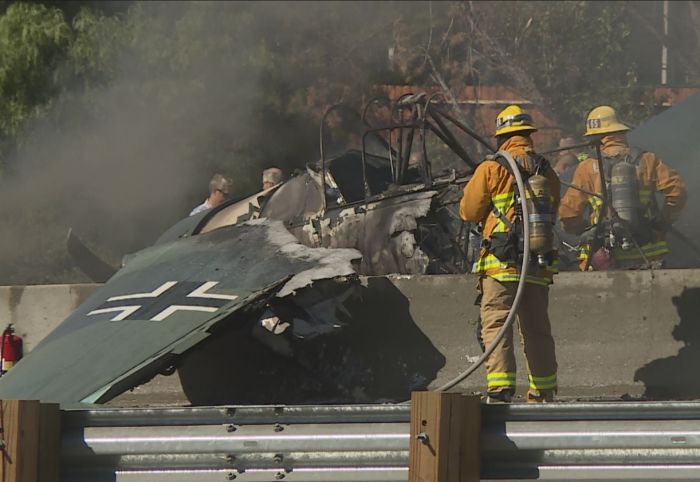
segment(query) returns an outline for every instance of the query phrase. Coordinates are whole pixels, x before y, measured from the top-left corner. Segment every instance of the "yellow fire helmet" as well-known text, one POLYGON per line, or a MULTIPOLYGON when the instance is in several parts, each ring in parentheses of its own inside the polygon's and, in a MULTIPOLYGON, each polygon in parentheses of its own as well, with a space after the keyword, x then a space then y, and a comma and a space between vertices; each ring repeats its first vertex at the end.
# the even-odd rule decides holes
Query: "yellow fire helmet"
POLYGON ((585 136, 589 136, 619 132, 630 130, 630 128, 619 121, 615 109, 609 106, 598 106, 591 110, 586 121, 586 129, 585 136))
POLYGON ((532 117, 528 114, 524 113, 520 106, 516 105, 510 105, 499 113, 496 120, 496 126, 495 137, 503 134, 521 131, 526 131, 533 132, 537 130, 533 124, 532 117))

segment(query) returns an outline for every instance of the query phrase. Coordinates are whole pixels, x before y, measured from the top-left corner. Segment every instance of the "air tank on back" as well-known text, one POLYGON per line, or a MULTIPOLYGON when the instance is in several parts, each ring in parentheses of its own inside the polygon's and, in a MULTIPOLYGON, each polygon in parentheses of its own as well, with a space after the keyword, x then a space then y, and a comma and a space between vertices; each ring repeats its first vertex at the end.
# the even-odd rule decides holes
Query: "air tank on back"
POLYGON ((530 252, 536 255, 539 266, 543 266, 547 264, 546 255, 553 250, 552 198, 547 178, 541 175, 533 175, 527 180, 526 196, 528 211, 529 235, 530 252))
POLYGON ((628 226, 633 233, 638 231, 640 224, 639 193, 639 188, 637 178, 636 167, 630 163, 621 161, 615 164, 611 169, 610 190, 612 207, 619 217, 628 224, 628 226))

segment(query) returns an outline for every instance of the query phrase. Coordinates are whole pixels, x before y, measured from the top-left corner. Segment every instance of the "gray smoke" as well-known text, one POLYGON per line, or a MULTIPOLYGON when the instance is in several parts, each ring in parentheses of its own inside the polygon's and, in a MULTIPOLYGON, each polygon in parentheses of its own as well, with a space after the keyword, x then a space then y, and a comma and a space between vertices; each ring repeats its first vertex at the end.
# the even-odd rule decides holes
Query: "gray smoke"
MULTIPOLYGON (((117 77, 108 88, 93 92, 90 99, 76 91, 66 93, 59 101, 50 118, 31 127, 17 157, 9 163, 15 168, 0 190, 0 221, 4 225, 0 237, 0 281, 6 283, 86 280, 72 266, 62 245, 69 226, 112 263, 118 263, 121 255, 144 247, 207 196, 207 181, 215 171, 223 171, 237 180, 234 193, 243 194, 251 189, 249 178, 237 170, 251 170, 235 161, 240 139, 249 138, 251 130, 259 128, 252 116, 259 79, 259 71, 233 57, 229 61, 195 60, 188 70, 197 76, 167 73, 154 77, 154 72, 145 72, 142 59, 127 54, 116 67, 117 77)), ((209 36, 223 35, 221 31, 208 31, 209 36)), ((165 7, 160 13, 169 15, 165 7)))
MULTIPOLYGON (((317 120, 326 105, 342 100, 361 100, 360 92, 379 65, 384 68, 392 33, 391 20, 413 4, 346 2, 135 2, 136 15, 118 61, 108 67, 111 78, 107 88, 69 89, 59 98, 47 119, 30 127, 17 157, 6 162, 13 168, 0 182, 0 284, 88 281, 73 266, 62 243, 70 226, 94 251, 116 265, 124 254, 143 248, 207 197, 207 182, 216 171, 234 178, 234 196, 248 195, 260 188, 261 170, 274 164, 287 172, 317 158, 317 120)), ((95 37, 108 52, 112 44, 108 28, 95 37)))

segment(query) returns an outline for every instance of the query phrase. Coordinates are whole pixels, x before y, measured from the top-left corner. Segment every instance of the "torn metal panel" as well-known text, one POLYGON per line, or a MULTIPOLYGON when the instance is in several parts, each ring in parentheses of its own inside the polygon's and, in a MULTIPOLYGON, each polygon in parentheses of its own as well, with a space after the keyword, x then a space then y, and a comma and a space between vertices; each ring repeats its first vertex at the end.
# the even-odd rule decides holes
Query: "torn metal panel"
POLYGON ((66 247, 69 254, 81 271, 87 275, 93 282, 104 283, 116 273, 117 269, 103 260, 87 247, 70 228, 67 235, 66 242, 66 247))
MULTIPOLYGON (((445 364, 445 357, 416 323, 413 311, 426 305, 415 306, 387 278, 365 278, 361 286, 352 286, 358 291, 357 296, 349 296, 343 303, 343 310, 328 309, 325 300, 335 297, 342 298, 343 294, 331 280, 322 280, 304 292, 304 306, 312 306, 318 320, 327 320, 332 313, 343 327, 319 336, 292 335, 291 328, 280 323, 275 334, 275 320, 269 320, 267 329, 260 323, 250 331, 236 324, 226 324, 218 333, 188 352, 178 369, 181 385, 188 400, 197 405, 230 404, 295 404, 328 403, 377 403, 406 400, 412 391, 427 389, 445 364), (229 370, 212 369, 212 367, 233 367, 229 370)), ((267 314, 264 318, 269 319, 276 315, 267 314)), ((306 326, 295 323, 295 327, 306 326)))
POLYGON ((216 208, 204 211, 203 211, 194 215, 185 217, 163 233, 156 241, 154 245, 169 243, 175 241, 180 238, 189 236, 193 234, 201 224, 212 215, 216 208))
POLYGON ((347 209, 327 226, 322 226, 322 237, 329 247, 354 247, 364 254, 360 269, 361 274, 412 273, 425 273, 429 258, 419 247, 415 235, 420 219, 428 214, 435 191, 424 191, 387 199, 368 206, 366 210, 361 206, 356 207, 352 215, 347 209))
POLYGON ((139 383, 143 383, 168 366, 175 364, 178 356, 209 337, 214 328, 227 323, 254 323, 267 307, 280 311, 292 327, 299 318, 299 330, 326 333, 333 327, 343 327, 332 316, 319 321, 319 300, 313 298, 313 290, 322 289, 322 298, 342 304, 348 288, 358 281, 351 264, 360 258, 360 253, 353 250, 315 250, 298 244, 278 221, 262 220, 223 228, 201 235, 182 238, 141 251, 101 289, 96 292, 13 369, 0 379, 0 399, 36 399, 58 402, 104 402, 139 383), (329 292, 317 283, 330 282, 333 288, 329 292), (311 309, 308 314, 304 308, 307 303, 311 309))
POLYGON ((454 171, 435 179, 429 185, 422 181, 419 166, 407 165, 403 184, 392 183, 392 165, 390 159, 351 150, 326 161, 325 178, 310 168, 303 174, 292 179, 271 197, 258 216, 281 219, 303 245, 318 247, 348 247, 360 250, 363 255, 360 273, 370 275, 397 273, 421 274, 432 273, 462 273, 468 270, 464 246, 468 237, 456 210, 466 178, 458 178, 454 171), (325 193, 325 204, 320 194, 325 193))
POLYGON ((298 243, 297 239, 283 227, 281 223, 262 219, 246 222, 250 226, 268 226, 268 241, 279 247, 280 253, 291 259, 301 260, 313 264, 310 268, 295 274, 277 293, 277 297, 285 297, 304 287, 311 285, 314 281, 342 276, 349 276, 356 275, 352 263, 359 260, 361 256, 357 250, 351 249, 310 248, 298 243))
POLYGON ((300 223, 307 219, 321 215, 322 211, 322 193, 319 175, 310 169, 302 174, 294 177, 284 183, 271 197, 265 206, 260 216, 286 222, 300 223))

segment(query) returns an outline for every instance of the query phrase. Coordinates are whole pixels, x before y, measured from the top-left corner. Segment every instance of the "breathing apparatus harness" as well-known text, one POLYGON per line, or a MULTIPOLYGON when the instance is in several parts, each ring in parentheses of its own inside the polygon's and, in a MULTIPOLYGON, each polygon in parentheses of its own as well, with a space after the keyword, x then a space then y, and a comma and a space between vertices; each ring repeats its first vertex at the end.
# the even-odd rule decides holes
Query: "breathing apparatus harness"
MULTIPOLYGON (((511 328, 516 316, 519 305, 523 295, 530 262, 530 223, 522 223, 522 233, 523 246, 519 280, 517 286, 512 305, 503 325, 492 342, 472 365, 453 379, 438 388, 437 391, 445 391, 454 387, 475 372, 493 352, 505 335, 511 328)), ((519 164, 513 158, 507 151, 498 151, 494 157, 504 159, 515 179, 517 192, 527 192, 519 164)), ((518 196, 516 202, 522 214, 522 219, 530 219, 530 208, 525 197, 518 196)))
MULTIPOLYGON (((582 236, 583 240, 588 238, 591 247, 587 263, 586 270, 591 262, 595 253, 602 248, 609 254, 615 247, 625 251, 636 248, 647 267, 651 264, 640 246, 652 241, 652 225, 643 218, 641 207, 637 171, 640 160, 645 151, 633 148, 621 156, 602 156, 599 142, 596 146, 599 174, 601 179, 602 193, 599 197, 601 201, 598 222, 587 231, 591 232, 582 236)), ((657 209, 655 202, 652 202, 652 209, 657 209)))
MULTIPOLYGON (((612 207, 608 224, 609 233, 607 237, 608 245, 618 246, 624 250, 633 247, 638 250, 646 265, 651 268, 651 264, 640 246, 652 241, 653 231, 656 230, 669 232, 691 249, 700 260, 700 249, 695 242, 664 220, 658 219, 661 211, 653 194, 650 200, 651 217, 645 218, 640 201, 637 171, 641 157, 647 152, 642 150, 632 147, 623 159, 605 158, 610 164, 610 160, 617 161, 611 168, 608 177, 602 177, 604 171, 600 170, 602 185, 606 186, 612 200, 612 207), (604 182, 609 177, 609 182, 604 182)), ((597 149, 598 159, 604 159, 600 154, 600 149, 598 144, 597 149)))
MULTIPOLYGON (((534 165, 534 169, 526 169, 521 163, 517 162, 517 169, 524 182, 526 203, 528 207, 528 215, 524 215, 522 207, 520 190, 516 184, 514 188, 514 218, 512 222, 507 219, 506 214, 494 206, 492 210, 493 215, 507 228, 505 232, 493 232, 490 239, 484 239, 482 247, 486 247, 499 260, 512 264, 518 264, 522 262, 524 251, 524 237, 523 228, 526 219, 529 226, 529 248, 534 262, 541 267, 551 264, 555 253, 553 246, 553 228, 554 218, 552 212, 552 200, 547 178, 544 176, 551 167, 548 162, 543 156, 534 153, 529 155, 529 167, 534 165)), ((496 162, 513 173, 512 169, 504 157, 499 153, 487 158, 496 162)))

